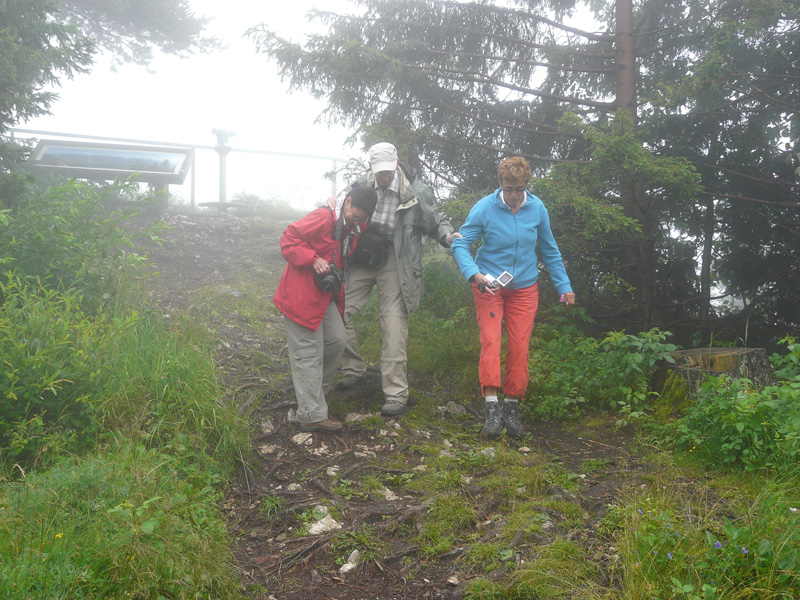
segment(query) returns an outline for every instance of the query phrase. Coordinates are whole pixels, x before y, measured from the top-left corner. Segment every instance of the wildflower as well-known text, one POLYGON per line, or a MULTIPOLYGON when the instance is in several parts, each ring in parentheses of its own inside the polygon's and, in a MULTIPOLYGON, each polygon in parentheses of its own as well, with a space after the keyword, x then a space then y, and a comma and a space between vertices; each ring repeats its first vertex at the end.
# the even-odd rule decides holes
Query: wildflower
POLYGON ((640 509, 638 509, 638 513, 641 514, 643 514, 643 511, 640 509))
POLYGON ((668 559, 672 560, 673 558, 673 556, 671 552, 668 552, 668 559))
POLYGON ((58 533, 54 536, 58 539, 63 538, 63 533, 58 533))
POLYGON ((715 550, 716 549, 720 549, 722 546, 721 542, 720 541, 716 541, 714 545, 715 550))
POLYGON ((747 555, 748 553, 748 549, 746 547, 742 547, 742 549, 741 550, 743 555, 747 555))

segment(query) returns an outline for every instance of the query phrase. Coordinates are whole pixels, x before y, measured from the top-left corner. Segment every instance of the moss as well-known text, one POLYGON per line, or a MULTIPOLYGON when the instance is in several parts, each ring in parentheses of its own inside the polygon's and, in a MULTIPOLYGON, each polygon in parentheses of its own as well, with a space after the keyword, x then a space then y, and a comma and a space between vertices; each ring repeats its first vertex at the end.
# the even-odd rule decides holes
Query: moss
POLYGON ((663 423, 685 413, 688 402, 688 395, 689 389, 683 378, 678 373, 669 370, 662 390, 654 405, 655 418, 663 423))

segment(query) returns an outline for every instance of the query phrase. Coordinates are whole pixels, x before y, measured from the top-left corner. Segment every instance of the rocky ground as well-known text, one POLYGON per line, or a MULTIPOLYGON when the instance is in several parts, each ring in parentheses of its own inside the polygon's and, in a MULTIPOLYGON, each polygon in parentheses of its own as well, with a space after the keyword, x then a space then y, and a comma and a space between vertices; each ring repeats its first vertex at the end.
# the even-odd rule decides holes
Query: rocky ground
POLYGON ((161 244, 145 244, 157 275, 149 280, 150 295, 165 316, 194 315, 216 335, 218 363, 227 398, 252 422, 254 452, 240 476, 230 484, 223 503, 245 592, 259 599, 463 598, 470 580, 480 577, 501 581, 514 566, 530 560, 555 538, 576 541, 596 568, 593 585, 608 592, 614 589, 615 548, 598 535, 598 524, 623 487, 639 486, 641 468, 626 439, 601 418, 578 429, 557 424, 526 422, 530 435, 518 444, 504 440, 489 445, 477 436, 481 421, 478 395, 468 401, 453 397, 438 383, 409 374, 420 408, 398 420, 384 420, 378 414, 382 399, 377 377, 364 387, 330 396, 333 415, 348 422, 338 434, 301 434, 287 418, 294 404, 281 319, 271 304, 271 296, 284 265, 277 242, 284 225, 265 218, 216 213, 167 214, 161 244), (499 457, 553 474, 535 486, 542 503, 543 522, 520 530, 506 545, 514 557, 503 569, 493 570, 468 559, 467 541, 495 539, 510 515, 504 513, 504 504, 485 492, 482 481, 496 472, 499 457), (445 492, 472 500, 473 518, 448 551, 433 552, 421 542, 437 497, 435 487, 410 484, 430 480, 432 470, 468 464, 463 479, 445 492), (358 560, 351 549, 360 549, 358 560))

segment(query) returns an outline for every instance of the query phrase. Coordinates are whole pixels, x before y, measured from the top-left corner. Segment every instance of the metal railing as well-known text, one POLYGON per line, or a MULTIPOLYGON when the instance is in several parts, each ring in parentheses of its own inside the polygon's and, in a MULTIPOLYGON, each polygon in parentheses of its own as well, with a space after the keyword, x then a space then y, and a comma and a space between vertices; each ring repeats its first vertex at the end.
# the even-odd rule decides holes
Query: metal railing
MULTIPOLYGON (((339 163, 346 162, 346 159, 322 155, 302 154, 262 149, 240 148, 228 146, 229 137, 236 135, 232 132, 214 129, 211 133, 217 136, 217 145, 202 145, 106 136, 89 135, 21 128, 14 127, 9 129, 12 140, 19 134, 38 139, 42 136, 61 138, 66 138, 157 146, 190 148, 194 150, 212 151, 218 154, 219 160, 219 193, 218 200, 219 204, 227 203, 228 182, 227 177, 227 156, 231 153, 238 153, 250 155, 261 155, 297 159, 320 161, 330 161, 333 178, 331 184, 331 195, 337 195, 337 182, 336 173, 339 163)), ((190 184, 191 188, 190 196, 192 209, 197 206, 196 195, 196 174, 197 170, 196 163, 191 166, 190 184)))

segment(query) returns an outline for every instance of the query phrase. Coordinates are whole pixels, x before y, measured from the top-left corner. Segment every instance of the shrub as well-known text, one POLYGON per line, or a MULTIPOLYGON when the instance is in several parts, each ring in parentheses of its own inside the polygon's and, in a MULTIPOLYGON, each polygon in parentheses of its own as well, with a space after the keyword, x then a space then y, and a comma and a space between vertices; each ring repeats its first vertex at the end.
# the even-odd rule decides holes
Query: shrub
POLYGON ((202 461, 203 454, 214 454, 221 463, 228 462, 228 466, 237 459, 248 438, 244 422, 235 417, 235 407, 219 403, 222 394, 213 357, 213 340, 207 330, 187 321, 180 321, 174 329, 167 329, 157 314, 147 312, 135 312, 114 318, 103 344, 104 370, 103 386, 98 388, 98 395, 104 398, 103 409, 104 425, 113 431, 120 430, 132 436, 142 435, 150 444, 179 445, 182 453, 196 455, 195 461, 202 461))
POLYGON ((135 192, 131 186, 98 186, 73 180, 61 186, 49 188, 39 195, 31 194, 21 201, 7 214, 8 222, 0 239, 0 273, 13 269, 17 276, 26 281, 41 283, 54 290, 78 290, 82 302, 92 307, 99 307, 115 290, 122 267, 134 267, 143 263, 143 258, 134 252, 125 252, 131 245, 131 238, 121 226, 133 213, 120 211, 108 214, 102 204, 110 195, 125 194, 135 197, 135 192))
POLYGON ((776 353, 770 356, 770 360, 775 370, 774 372, 777 377, 787 380, 793 379, 800 376, 800 345, 795 342, 794 338, 788 336, 777 343, 786 345, 787 352, 783 355, 776 353))
POLYGON ((755 391, 748 379, 710 378, 701 388, 698 399, 688 410, 686 416, 675 423, 670 435, 678 446, 713 463, 751 470, 762 467, 781 467, 794 463, 800 454, 800 376, 784 385, 767 387, 761 392, 755 391))
POLYGON ((582 404, 619 412, 622 416, 620 424, 642 415, 651 394, 649 387, 651 378, 661 360, 672 361, 669 354, 678 347, 665 342, 670 333, 653 330, 634 335, 613 331, 601 340, 577 336, 558 334, 550 338, 535 338, 530 360, 531 381, 528 394, 537 400, 531 410, 539 416, 561 418, 580 410, 582 404))
POLYGON ((100 428, 98 397, 95 393, 101 360, 98 351, 104 331, 103 322, 89 320, 80 308, 80 296, 74 292, 60 294, 42 287, 28 288, 15 276, 6 273, 6 281, 0 284, 0 391, 0 448, 17 460, 49 458, 43 451, 57 441, 59 445, 78 434, 84 436, 100 428))
POLYGON ((167 330, 157 315, 121 309, 118 317, 102 315, 90 319, 80 308, 80 299, 76 292, 57 293, 42 287, 29 288, 10 274, 7 283, 0 283, 0 370, 0 454, 26 465, 52 461, 61 450, 78 451, 93 443, 95 434, 120 430, 132 436, 146 436, 150 444, 185 445, 184 453, 194 455, 201 464, 205 453, 219 454, 219 463, 234 461, 247 437, 244 424, 232 414, 234 408, 216 405, 221 394, 207 333, 184 322, 174 333, 167 330))

